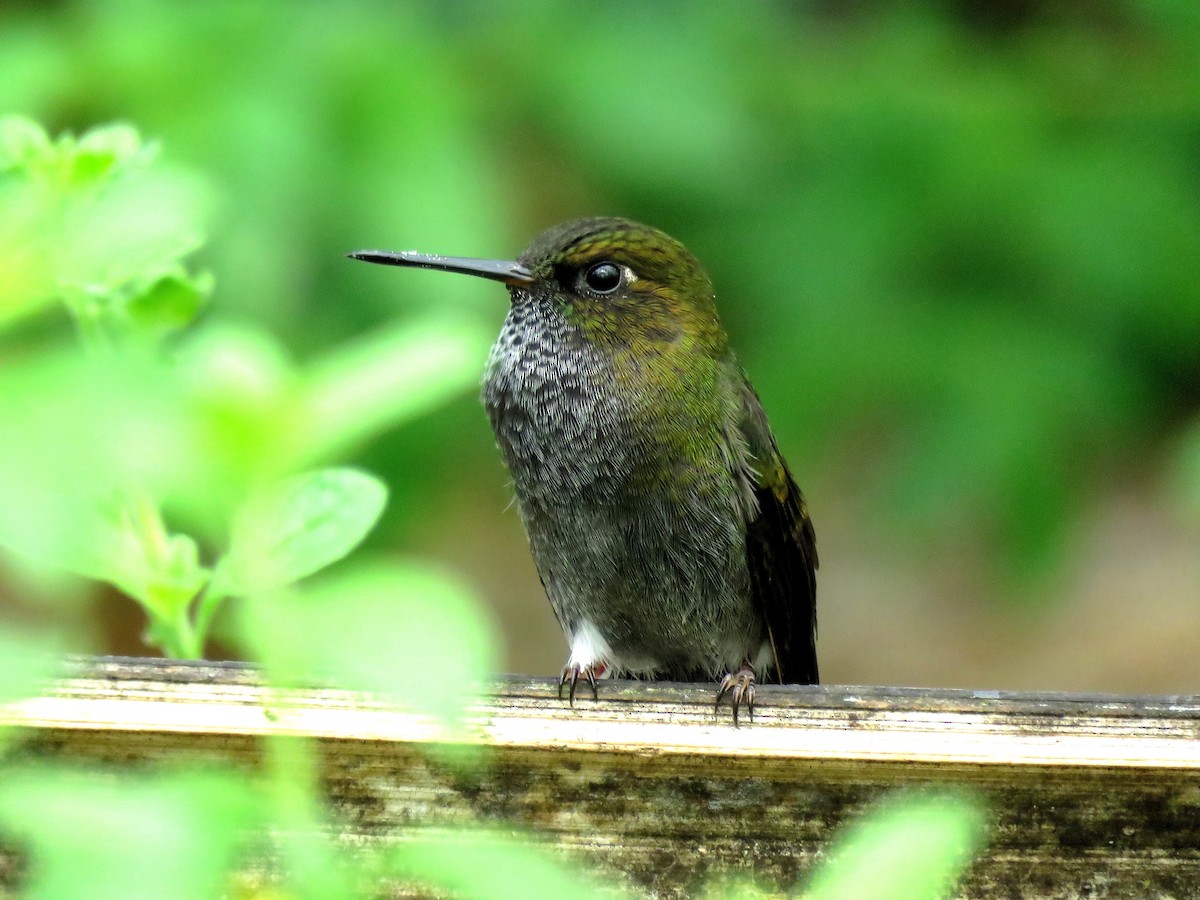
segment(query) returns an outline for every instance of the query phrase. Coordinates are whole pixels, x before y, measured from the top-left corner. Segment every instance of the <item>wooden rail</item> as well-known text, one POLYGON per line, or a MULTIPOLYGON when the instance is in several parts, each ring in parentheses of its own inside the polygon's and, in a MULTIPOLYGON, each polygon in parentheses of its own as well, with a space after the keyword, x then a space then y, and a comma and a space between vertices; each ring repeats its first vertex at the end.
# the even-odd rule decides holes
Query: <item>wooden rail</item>
POLYGON ((868 803, 899 786, 965 786, 982 794, 990 805, 991 840, 961 887, 965 897, 1200 897, 1200 696, 1128 697, 840 686, 759 688, 754 724, 736 729, 713 713, 709 686, 603 682, 598 703, 586 696, 572 710, 556 698, 556 684, 549 679, 500 678, 470 717, 464 742, 487 747, 488 765, 468 775, 425 751, 446 740, 430 722, 367 697, 337 690, 267 691, 249 668, 228 664, 184 664, 153 660, 104 659, 74 663, 70 674, 42 695, 0 709, 0 722, 25 730, 20 753, 130 765, 149 760, 223 757, 254 765, 264 734, 302 734, 317 738, 328 796, 353 838, 402 839, 406 828, 484 821, 517 824, 543 834, 566 855, 658 896, 684 896, 715 875, 750 874, 762 885, 784 891, 800 883, 840 823, 868 803))

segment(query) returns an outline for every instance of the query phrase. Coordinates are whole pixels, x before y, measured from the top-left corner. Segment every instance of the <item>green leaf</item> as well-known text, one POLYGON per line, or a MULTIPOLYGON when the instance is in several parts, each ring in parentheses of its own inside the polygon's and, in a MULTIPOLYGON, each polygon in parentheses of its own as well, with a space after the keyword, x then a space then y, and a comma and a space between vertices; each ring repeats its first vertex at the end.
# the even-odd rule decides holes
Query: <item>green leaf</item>
POLYGON ((927 900, 951 896, 955 885, 982 844, 986 830, 983 809, 977 801, 960 794, 908 794, 890 799, 851 827, 839 838, 827 862, 817 871, 804 900, 927 900))
POLYGON ((52 145, 46 132, 39 124, 23 116, 9 115, 0 118, 0 171, 6 170, 26 165, 32 160, 52 153, 52 145))
POLYGON ((34 695, 43 690, 60 664, 62 643, 59 637, 44 631, 38 631, 5 623, 0 629, 0 705, 34 695))
POLYGON ((177 360, 177 372, 182 388, 181 404, 195 429, 193 466, 188 482, 181 483, 171 508, 182 510, 218 546, 229 540, 230 522, 256 489, 298 469, 285 449, 292 375, 291 364, 278 340, 265 331, 243 326, 216 323, 190 332, 182 343, 177 360))
POLYGON ((110 582, 137 599, 157 617, 174 621, 208 580, 209 572, 200 564, 196 541, 184 534, 171 534, 161 520, 158 499, 180 486, 197 493, 209 493, 186 407, 172 384, 172 373, 157 360, 127 354, 57 354, 7 366, 0 378, 0 418, 18 439, 0 442, 0 543, 40 568, 70 572, 110 582))
POLYGON ((278 589, 315 572, 344 557, 364 539, 381 515, 387 496, 386 486, 371 474, 348 468, 327 468, 296 476, 249 502, 238 514, 232 531, 230 551, 220 565, 213 589, 218 594, 241 595, 278 589))
MULTIPOLYGON (((0 706, 31 697, 47 691, 53 677, 60 669, 65 642, 64 635, 3 622, 0 626, 0 706)), ((19 729, 0 724, 0 756, 4 755, 8 742, 19 729)))
POLYGON ((208 581, 210 573, 199 562, 199 553, 196 541, 186 534, 171 534, 157 555, 150 558, 143 593, 134 595, 163 618, 173 618, 179 615, 208 581))
POLYGON ((49 243, 47 237, 45 197, 31 185, 27 168, 54 154, 47 134, 35 123, 19 116, 0 117, 0 330, 8 320, 28 314, 52 301, 52 274, 49 263, 49 243))
POLYGON ((60 290, 73 308, 86 301, 119 306, 127 299, 121 288, 141 284, 177 269, 180 259, 202 244, 202 225, 207 215, 208 195, 203 184, 186 173, 161 165, 138 167, 98 186, 84 198, 73 194, 60 239, 62 243, 54 258, 60 290))
POLYGON ((586 900, 590 898, 612 898, 626 895, 606 885, 604 889, 574 871, 531 842, 524 842, 502 834, 464 828, 453 831, 434 831, 426 829, 407 839, 393 853, 392 860, 399 877, 416 881, 424 886, 436 888, 438 894, 467 897, 477 900, 524 900, 532 895, 586 900))
MULTIPOLYGON (((73 529, 44 557, 37 560, 35 548, 15 546, 43 564, 86 577, 109 582, 160 615, 172 615, 181 601, 184 605, 207 581, 209 572, 199 563, 199 550, 195 540, 186 535, 166 533, 158 511, 150 497, 125 492, 108 504, 93 503, 80 496, 68 498, 72 503, 73 529), (178 594, 182 599, 154 601, 178 594)), ((0 531, 0 541, 9 536, 0 531)))
POLYGON ((178 271, 159 278, 129 301, 125 309, 132 322, 144 332, 157 335, 176 331, 192 323, 204 305, 212 288, 212 277, 206 274, 194 276, 178 271))
POLYGON ((767 900, 778 896, 778 891, 762 888, 755 884, 750 877, 744 875, 730 878, 720 878, 706 883, 698 896, 704 900, 767 900))
MULTIPOLYGON (((18 117, 0 119, 0 188, 0 321, 26 314, 49 301, 64 301, 90 336, 138 321, 118 314, 130 300, 155 292, 157 283, 170 275, 181 279, 180 259, 198 246, 209 203, 207 188, 184 171, 153 162, 155 148, 145 145, 131 126, 118 124, 93 129, 78 139, 68 134, 52 142, 37 124, 18 117)), ((171 308, 179 312, 178 288, 171 308)))
POLYGON ((295 685, 327 678, 340 687, 380 693, 453 729, 494 664, 496 653, 495 627, 470 590, 449 575, 417 565, 391 563, 356 569, 289 592, 258 594, 239 606, 238 632, 254 658, 263 659, 273 677, 295 685))
POLYGON ((418 324, 405 324, 379 333, 356 344, 339 349, 312 367, 300 395, 297 433, 304 442, 297 452, 304 459, 325 457, 405 421, 478 384, 490 339, 475 323, 452 321, 434 321, 418 324))
POLYGON ((196 480, 191 439, 182 417, 184 412, 169 384, 170 376, 160 365, 128 356, 93 356, 65 353, 36 357, 6 366, 0 378, 0 416, 7 433, 21 438, 0 442, 0 542, 41 565, 121 582, 118 572, 132 573, 142 550, 135 546, 121 501, 132 484, 146 485, 146 492, 155 496, 158 486, 196 480))
POLYGON ((160 900, 205 900, 226 894, 227 879, 254 814, 254 793, 247 790, 244 778, 205 773, 119 778, 82 771, 45 768, 7 772, 0 782, 0 828, 29 848, 31 863, 23 896, 36 900, 65 900, 76 897, 91 900, 160 900))
POLYGON ((75 144, 74 152, 70 154, 70 181, 72 188, 97 183, 114 171, 140 157, 147 160, 152 154, 146 150, 136 129, 126 124, 117 123, 94 128, 85 133, 75 144))
POLYGON ((267 813, 273 833, 273 847, 288 890, 287 897, 316 898, 323 900, 359 900, 377 894, 377 884, 370 884, 371 892, 354 890, 356 883, 365 884, 360 871, 369 867, 361 846, 352 853, 342 852, 347 848, 338 845, 337 828, 331 829, 324 799, 322 767, 316 740, 295 735, 273 734, 266 737, 262 744, 264 785, 267 790, 267 813))

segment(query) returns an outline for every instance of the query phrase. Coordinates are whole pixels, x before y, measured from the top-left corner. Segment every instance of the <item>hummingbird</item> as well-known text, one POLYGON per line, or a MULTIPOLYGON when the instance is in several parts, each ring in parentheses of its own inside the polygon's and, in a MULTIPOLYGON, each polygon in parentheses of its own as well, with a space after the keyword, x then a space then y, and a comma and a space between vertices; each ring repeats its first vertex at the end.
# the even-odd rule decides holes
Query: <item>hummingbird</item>
POLYGON ((571 706, 581 677, 598 699, 597 678, 620 676, 671 681, 717 681, 715 709, 728 697, 735 727, 743 705, 752 720, 756 682, 816 684, 816 535, 804 499, 781 455, 759 398, 740 365, 717 314, 713 283, 703 266, 681 243, 658 229, 621 218, 585 218, 554 226, 535 238, 517 260, 486 260, 408 252, 358 251, 348 256, 372 263, 447 271, 498 281, 509 288, 510 309, 486 364, 481 396, 511 480, 540 578, 570 648, 558 689, 568 686, 571 706))

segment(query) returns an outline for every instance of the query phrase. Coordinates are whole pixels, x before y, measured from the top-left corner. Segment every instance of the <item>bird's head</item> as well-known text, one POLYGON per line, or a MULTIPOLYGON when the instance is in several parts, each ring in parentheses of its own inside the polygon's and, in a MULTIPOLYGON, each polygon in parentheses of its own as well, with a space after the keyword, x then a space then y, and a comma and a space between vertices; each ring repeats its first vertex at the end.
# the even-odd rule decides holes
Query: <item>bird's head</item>
POLYGON ((621 218, 585 218, 554 226, 536 237, 516 261, 436 256, 413 252, 362 251, 350 254, 353 258, 383 264, 435 269, 497 280, 508 286, 514 307, 529 303, 552 304, 576 329, 581 338, 602 346, 660 348, 684 342, 715 353, 723 349, 726 339, 717 319, 712 282, 699 261, 680 243, 660 230, 621 218))

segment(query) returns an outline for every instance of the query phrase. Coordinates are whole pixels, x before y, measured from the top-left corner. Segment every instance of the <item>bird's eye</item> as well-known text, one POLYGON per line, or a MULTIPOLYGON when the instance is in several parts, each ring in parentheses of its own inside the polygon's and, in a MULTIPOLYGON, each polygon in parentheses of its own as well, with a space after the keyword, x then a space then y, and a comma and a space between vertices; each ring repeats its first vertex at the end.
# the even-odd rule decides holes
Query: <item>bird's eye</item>
POLYGON ((585 283, 590 290, 598 294, 608 294, 613 292, 622 284, 622 270, 616 265, 610 262, 602 262, 592 266, 585 271, 583 278, 585 283))

